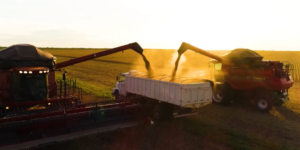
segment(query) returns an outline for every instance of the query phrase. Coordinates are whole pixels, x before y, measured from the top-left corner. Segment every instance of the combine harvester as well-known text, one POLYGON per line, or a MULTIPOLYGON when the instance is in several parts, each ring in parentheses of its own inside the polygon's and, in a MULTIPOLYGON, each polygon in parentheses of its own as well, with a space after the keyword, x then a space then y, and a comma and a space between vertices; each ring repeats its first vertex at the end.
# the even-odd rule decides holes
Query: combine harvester
POLYGON ((231 103, 235 99, 244 99, 253 102, 260 111, 267 112, 271 110, 274 105, 280 105, 289 100, 288 93, 288 89, 292 87, 294 82, 291 76, 291 73, 294 69, 293 65, 287 62, 261 60, 264 58, 252 50, 246 49, 235 49, 221 57, 208 52, 184 42, 183 42, 178 51, 178 56, 173 74, 175 77, 180 57, 186 50, 191 50, 204 55, 208 57, 213 58, 210 62, 210 72, 207 78, 214 82, 213 103, 224 105, 231 103))
MULTIPOLYGON (((76 86, 76 82, 57 81, 55 78, 55 71, 59 71, 61 68, 76 64, 85 61, 115 53, 130 49, 134 50, 142 56, 145 62, 147 70, 151 71, 150 64, 143 54, 143 50, 137 42, 126 45, 73 59, 56 64, 56 57, 31 45, 26 44, 14 45, 0 51, 0 113, 1 117, 0 122, 0 149, 23 149, 42 146, 46 144, 51 144, 96 133, 150 122, 147 115, 153 111, 152 107, 159 102, 150 99, 145 99, 145 95, 133 94, 139 91, 131 91, 135 88, 136 89, 143 88, 147 91, 147 85, 132 85, 128 92, 131 93, 130 97, 117 97, 117 100, 107 100, 88 102, 82 101, 82 91, 76 86)), ((186 102, 182 99, 174 98, 178 102, 168 100, 163 97, 158 98, 164 102, 162 107, 169 109, 171 105, 165 105, 168 101, 175 105, 192 108, 198 108, 200 104, 199 100, 208 103, 211 99, 211 94, 209 84, 187 85, 183 88, 190 89, 194 86, 203 87, 207 90, 205 97, 201 96, 197 99, 192 98, 177 87, 184 85, 172 83, 169 87, 175 89, 168 92, 176 92, 180 90, 181 94, 191 102, 186 102), (184 101, 179 103, 178 100, 184 101)), ((184 114, 190 114, 190 110, 185 112, 181 112, 176 117, 184 116, 184 114)), ((168 111, 169 117, 173 116, 173 111, 168 111)), ((191 96, 195 96, 194 91, 190 91, 191 96)), ((204 90, 197 93, 202 95, 204 90)), ((161 91, 163 87, 159 82, 161 91)), ((126 81, 133 81, 133 78, 126 81)), ((156 81, 155 88, 158 83, 156 81)))
POLYGON ((100 102, 86 102, 82 103, 82 91, 76 86, 76 82, 55 81, 55 72, 65 67, 96 58, 130 49, 135 51, 143 56, 143 50, 137 42, 122 46, 66 61, 56 64, 56 57, 49 53, 41 50, 32 45, 26 44, 14 45, 0 51, 0 113, 1 117, 0 122, 0 146, 11 145, 7 147, 1 147, 1 149, 5 149, 26 148, 42 144, 46 142, 64 140, 70 138, 75 138, 81 135, 87 134, 87 132, 77 132, 83 130, 104 127, 108 130, 115 128, 119 128, 131 125, 137 124, 137 118, 145 116, 139 116, 140 108, 137 104, 129 103, 117 103, 111 100, 104 100, 100 102), (57 135, 65 135, 67 133, 77 134, 72 136, 69 134, 65 137, 57 137, 57 135), (10 144, 23 143, 23 144, 12 145, 10 144))

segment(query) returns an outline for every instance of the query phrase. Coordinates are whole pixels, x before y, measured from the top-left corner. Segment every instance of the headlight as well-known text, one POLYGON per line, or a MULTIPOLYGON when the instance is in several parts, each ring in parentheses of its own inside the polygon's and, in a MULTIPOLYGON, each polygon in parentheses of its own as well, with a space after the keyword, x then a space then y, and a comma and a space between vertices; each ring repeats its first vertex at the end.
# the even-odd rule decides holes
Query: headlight
POLYGON ((29 74, 32 74, 32 71, 29 71, 29 74))
POLYGON ((27 74, 27 71, 24 71, 24 74, 27 74))
POLYGON ((21 74, 24 72, 20 71, 18 72, 21 74))

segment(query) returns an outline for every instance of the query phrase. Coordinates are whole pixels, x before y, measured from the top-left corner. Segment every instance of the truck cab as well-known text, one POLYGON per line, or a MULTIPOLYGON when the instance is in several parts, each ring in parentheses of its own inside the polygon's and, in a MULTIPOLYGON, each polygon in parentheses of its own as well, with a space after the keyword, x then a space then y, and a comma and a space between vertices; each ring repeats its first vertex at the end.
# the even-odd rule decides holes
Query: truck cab
POLYGON ((116 99, 120 98, 121 95, 125 95, 126 96, 127 94, 125 88, 125 79, 127 74, 128 76, 129 72, 125 73, 122 73, 116 77, 116 82, 117 80, 116 87, 113 89, 112 93, 113 97, 114 95, 116 99))
POLYGON ((118 99, 123 96, 127 96, 127 93, 125 87, 126 89, 125 84, 125 80, 127 75, 136 73, 139 71, 133 70, 130 71, 125 73, 121 73, 120 75, 116 76, 116 82, 117 80, 116 86, 114 89, 113 87, 112 94, 115 98, 116 99, 118 99))

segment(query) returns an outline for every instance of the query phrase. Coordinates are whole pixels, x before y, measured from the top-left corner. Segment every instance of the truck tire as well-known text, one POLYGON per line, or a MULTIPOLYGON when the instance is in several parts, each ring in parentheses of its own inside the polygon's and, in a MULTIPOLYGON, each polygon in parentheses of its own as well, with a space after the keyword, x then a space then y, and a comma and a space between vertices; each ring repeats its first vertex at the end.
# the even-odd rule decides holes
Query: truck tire
POLYGON ((167 120, 172 120, 174 116, 173 114, 174 112, 174 107, 176 107, 172 104, 168 103, 164 103, 163 108, 163 118, 167 120))
POLYGON ((215 104, 223 105, 227 105, 231 103, 231 91, 232 91, 230 86, 226 84, 217 86, 216 87, 213 91, 213 95, 212 100, 214 101, 211 101, 215 104))
POLYGON ((120 101, 120 96, 121 98, 119 91, 117 89, 114 94, 115 98, 115 101, 120 101))
POLYGON ((268 112, 272 109, 273 105, 271 97, 267 94, 258 94, 255 99, 255 104, 258 109, 263 112, 268 112))
POLYGON ((158 103, 154 106, 152 115, 152 119, 155 121, 169 121, 173 119, 174 105, 172 104, 167 103, 163 102, 159 102, 161 103, 158 103))
POLYGON ((152 116, 151 116, 154 121, 161 121, 163 118, 163 103, 158 103, 154 106, 153 111, 153 112, 152 116))

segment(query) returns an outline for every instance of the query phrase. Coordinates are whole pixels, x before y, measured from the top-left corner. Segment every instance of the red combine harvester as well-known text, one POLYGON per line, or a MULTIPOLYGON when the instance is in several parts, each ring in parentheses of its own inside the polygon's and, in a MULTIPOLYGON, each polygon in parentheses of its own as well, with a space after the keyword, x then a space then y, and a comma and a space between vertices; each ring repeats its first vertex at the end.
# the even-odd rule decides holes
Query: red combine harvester
POLYGON ((208 57, 213 58, 210 62, 210 75, 208 78, 214 82, 214 87, 213 102, 222 105, 226 105, 230 103, 235 99, 246 99, 255 104, 258 109, 264 112, 270 111, 275 104, 280 105, 289 100, 288 93, 288 89, 292 87, 294 82, 291 76, 291 72, 294 68, 293 65, 287 62, 273 61, 265 61, 262 56, 251 50, 247 49, 236 49, 220 57, 184 42, 183 42, 178 51, 179 54, 175 70, 177 70, 177 66, 181 55, 187 50, 191 50, 204 55, 208 57))
MULTIPOLYGON (((25 44, 14 45, 0 51, 0 113, 1 117, 0 122, 0 146, 19 143, 21 142, 40 139, 82 130, 86 128, 95 128, 101 126, 106 126, 135 121, 140 114, 138 105, 130 103, 118 103, 112 100, 104 100, 100 102, 87 102, 81 103, 81 98, 76 91, 76 84, 68 85, 68 90, 71 86, 71 92, 66 92, 66 81, 57 82, 55 78, 55 71, 65 67, 96 58, 130 49, 135 51, 143 56, 143 50, 137 42, 126 45, 70 60, 56 64, 56 57, 49 53, 41 50, 33 45, 25 44)), ((10 149, 15 147, 7 147, 10 149)), ((128 124, 123 125, 128 127, 128 124)))
POLYGON ((2 115, 10 110, 15 111, 19 110, 23 107, 26 109, 36 105, 51 105, 54 103, 67 102, 67 104, 71 103, 74 99, 73 95, 62 95, 58 96, 57 91, 57 82, 55 79, 55 71, 59 69, 85 61, 115 53, 129 49, 132 49, 138 53, 142 55, 143 50, 137 43, 134 43, 112 49, 81 57, 56 64, 56 57, 49 53, 41 50, 32 45, 26 44, 14 45, 0 51, 0 106, 2 110, 2 115))

